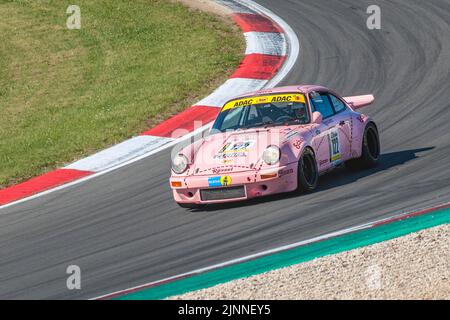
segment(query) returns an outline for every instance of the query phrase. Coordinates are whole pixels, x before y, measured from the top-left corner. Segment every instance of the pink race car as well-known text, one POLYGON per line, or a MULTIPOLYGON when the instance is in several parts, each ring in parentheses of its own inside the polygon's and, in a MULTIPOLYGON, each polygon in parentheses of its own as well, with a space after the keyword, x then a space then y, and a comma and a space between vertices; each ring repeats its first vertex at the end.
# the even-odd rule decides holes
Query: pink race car
POLYGON ((354 110, 370 104, 374 101, 373 95, 342 97, 325 87, 307 85, 284 87, 260 91, 238 97, 228 102, 223 106, 208 135, 186 147, 172 158, 172 174, 170 181, 175 201, 182 207, 192 208, 204 204, 237 201, 279 193, 295 191, 309 192, 315 189, 318 183, 319 176, 343 164, 353 168, 363 168, 372 167, 377 164, 380 153, 380 144, 377 126, 371 118, 354 110))

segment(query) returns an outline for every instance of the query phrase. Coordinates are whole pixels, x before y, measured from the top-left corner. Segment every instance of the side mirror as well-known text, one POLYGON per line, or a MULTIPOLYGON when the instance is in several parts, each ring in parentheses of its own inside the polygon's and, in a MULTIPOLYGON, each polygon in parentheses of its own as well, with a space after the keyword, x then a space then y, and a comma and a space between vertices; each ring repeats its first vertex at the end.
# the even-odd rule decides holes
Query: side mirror
POLYGON ((322 114, 320 112, 316 111, 312 113, 312 123, 317 124, 321 124, 323 119, 322 114))

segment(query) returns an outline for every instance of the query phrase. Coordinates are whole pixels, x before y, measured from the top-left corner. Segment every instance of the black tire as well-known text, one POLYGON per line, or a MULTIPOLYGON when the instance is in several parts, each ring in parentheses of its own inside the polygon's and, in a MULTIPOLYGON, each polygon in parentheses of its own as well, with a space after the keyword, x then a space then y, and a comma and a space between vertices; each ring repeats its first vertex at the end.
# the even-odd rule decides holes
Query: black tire
POLYGON ((306 148, 303 153, 298 163, 298 185, 297 192, 310 192, 314 190, 317 186, 319 177, 317 165, 316 161, 315 156, 312 150, 308 148, 306 148))
POLYGON ((362 154, 360 158, 349 160, 346 164, 347 167, 353 170, 358 170, 372 168, 377 166, 379 160, 380 154, 380 144, 378 131, 374 123, 369 123, 365 128, 363 141, 362 148, 362 154))
POLYGON ((195 209, 200 207, 200 205, 192 203, 179 203, 177 202, 178 205, 182 208, 191 209, 195 209))

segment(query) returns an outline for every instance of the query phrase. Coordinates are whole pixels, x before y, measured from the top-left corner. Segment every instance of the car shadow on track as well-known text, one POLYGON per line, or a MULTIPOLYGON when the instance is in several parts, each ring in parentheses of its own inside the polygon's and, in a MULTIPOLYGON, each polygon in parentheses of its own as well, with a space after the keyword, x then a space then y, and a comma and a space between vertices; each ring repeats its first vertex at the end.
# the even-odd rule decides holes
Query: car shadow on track
MULTIPOLYGON (((382 154, 380 157, 379 164, 374 168, 358 171, 353 171, 346 168, 345 167, 339 168, 325 175, 320 177, 318 188, 313 192, 323 191, 352 183, 360 179, 391 168, 402 165, 417 158, 416 154, 434 149, 436 147, 428 147, 424 148, 414 149, 382 154)), ((285 193, 237 202, 221 204, 215 204, 188 210, 192 212, 213 211, 234 208, 244 207, 262 203, 297 197, 302 195, 294 191, 289 193, 285 193)))

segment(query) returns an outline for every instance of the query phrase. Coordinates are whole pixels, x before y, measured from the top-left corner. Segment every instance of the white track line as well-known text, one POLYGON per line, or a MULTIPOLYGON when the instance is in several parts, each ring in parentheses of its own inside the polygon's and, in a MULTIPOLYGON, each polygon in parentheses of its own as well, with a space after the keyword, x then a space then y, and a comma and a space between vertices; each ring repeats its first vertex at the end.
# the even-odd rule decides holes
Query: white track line
POLYGON ((439 210, 439 208, 450 204, 450 203, 439 204, 441 205, 411 210, 385 218, 348 228, 336 231, 312 238, 287 245, 285 245, 238 258, 229 260, 224 262, 201 268, 192 271, 169 277, 137 286, 96 297, 90 299, 93 300, 102 299, 123 294, 125 294, 149 287, 181 278, 197 275, 206 272, 247 261, 296 248, 317 242, 358 231, 368 229, 380 223, 381 223, 402 218, 414 213, 430 209, 434 209, 439 210))
POLYGON ((201 268, 195 270, 148 283, 108 294, 89 299, 91 300, 104 299, 113 296, 125 294, 134 291, 157 285, 161 283, 168 282, 181 278, 192 276, 217 269, 243 262, 245 262, 253 259, 287 250, 302 246, 323 240, 341 235, 363 229, 365 225, 354 227, 330 233, 302 241, 287 245, 267 250, 257 253, 226 261, 224 262, 201 268))

